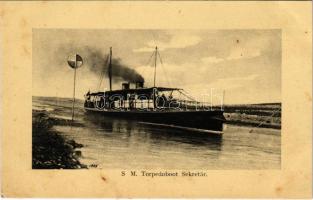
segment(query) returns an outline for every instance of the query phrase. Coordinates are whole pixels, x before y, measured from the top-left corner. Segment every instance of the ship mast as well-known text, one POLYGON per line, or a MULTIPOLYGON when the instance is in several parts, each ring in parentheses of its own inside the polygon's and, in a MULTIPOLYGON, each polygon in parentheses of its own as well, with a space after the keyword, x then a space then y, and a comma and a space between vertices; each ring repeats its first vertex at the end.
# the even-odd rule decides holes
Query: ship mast
POLYGON ((156 71, 157 57, 157 45, 155 48, 155 57, 154 70, 154 86, 155 88, 156 76, 156 71))
POLYGON ((112 47, 110 47, 109 63, 108 73, 109 77, 110 92, 111 90, 112 92, 112 47))

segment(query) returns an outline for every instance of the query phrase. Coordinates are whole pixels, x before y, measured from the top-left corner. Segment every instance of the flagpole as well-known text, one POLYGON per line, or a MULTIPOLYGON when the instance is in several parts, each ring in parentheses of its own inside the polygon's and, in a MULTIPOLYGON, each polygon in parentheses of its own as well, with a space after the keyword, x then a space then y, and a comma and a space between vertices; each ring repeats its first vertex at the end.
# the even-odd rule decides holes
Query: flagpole
POLYGON ((75 100, 75 96, 76 82, 76 66, 74 69, 74 83, 73 94, 72 109, 72 123, 74 119, 74 114, 75 100))
POLYGON ((72 109, 72 117, 71 122, 75 121, 74 120, 74 116, 75 100, 76 83, 76 72, 77 68, 81 67, 83 65, 83 61, 81 56, 77 54, 75 54, 68 57, 68 63, 71 68, 74 69, 74 73, 73 88, 73 92, 72 109))

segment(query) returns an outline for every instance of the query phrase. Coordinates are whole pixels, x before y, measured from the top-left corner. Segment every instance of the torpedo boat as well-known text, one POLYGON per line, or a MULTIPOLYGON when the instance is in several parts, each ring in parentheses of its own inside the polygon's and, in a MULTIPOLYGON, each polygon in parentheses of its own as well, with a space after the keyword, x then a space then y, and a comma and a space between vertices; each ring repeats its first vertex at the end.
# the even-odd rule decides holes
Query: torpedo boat
POLYGON ((156 76, 157 58, 161 59, 157 46, 153 52, 154 58, 154 85, 146 88, 143 81, 138 81, 134 83, 126 82, 122 83, 121 88, 114 90, 112 88, 112 70, 114 70, 114 64, 112 67, 112 48, 111 46, 109 56, 108 68, 109 85, 110 87, 108 91, 93 92, 88 91, 85 95, 84 109, 89 113, 97 113, 108 117, 121 118, 128 120, 134 120, 139 123, 176 129, 182 129, 188 131, 193 131, 221 135, 223 134, 223 123, 225 119, 223 115, 223 108, 210 106, 208 103, 198 102, 181 88, 167 87, 160 87, 156 86, 156 76))

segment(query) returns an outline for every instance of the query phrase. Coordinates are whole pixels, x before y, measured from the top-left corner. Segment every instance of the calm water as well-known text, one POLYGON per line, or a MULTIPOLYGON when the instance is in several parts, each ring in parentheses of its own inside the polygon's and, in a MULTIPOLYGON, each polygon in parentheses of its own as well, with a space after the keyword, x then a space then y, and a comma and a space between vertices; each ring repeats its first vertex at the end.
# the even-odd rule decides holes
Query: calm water
MULTIPOLYGON (((254 128, 251 133, 251 127, 245 127, 229 125, 225 125, 224 136, 220 138, 209 135, 197 134, 190 132, 168 129, 131 122, 123 120, 118 120, 92 115, 87 115, 81 110, 76 113, 76 120, 84 126, 73 127, 67 126, 55 126, 54 128, 67 138, 72 139, 85 146, 80 149, 82 153, 81 162, 87 165, 97 165, 97 168, 136 169, 154 169, 158 168, 169 169, 279 169, 280 165, 281 143, 280 130, 260 128, 254 128)), ((34 102, 34 109, 44 109, 49 111, 53 117, 68 118, 71 116, 71 110, 67 107, 48 105, 44 103, 34 102)))

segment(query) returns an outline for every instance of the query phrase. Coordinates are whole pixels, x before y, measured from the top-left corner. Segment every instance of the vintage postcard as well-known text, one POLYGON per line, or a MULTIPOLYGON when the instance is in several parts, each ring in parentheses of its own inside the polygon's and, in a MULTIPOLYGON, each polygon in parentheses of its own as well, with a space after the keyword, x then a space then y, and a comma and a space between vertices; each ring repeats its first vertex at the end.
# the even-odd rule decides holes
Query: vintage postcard
POLYGON ((312 18, 310 2, 144 2, 2 2, 0 9, 1 18, 2 130, 2 197, 91 197, 138 198, 142 197, 175 198, 309 198, 312 193, 312 18))

